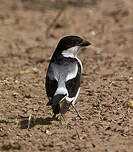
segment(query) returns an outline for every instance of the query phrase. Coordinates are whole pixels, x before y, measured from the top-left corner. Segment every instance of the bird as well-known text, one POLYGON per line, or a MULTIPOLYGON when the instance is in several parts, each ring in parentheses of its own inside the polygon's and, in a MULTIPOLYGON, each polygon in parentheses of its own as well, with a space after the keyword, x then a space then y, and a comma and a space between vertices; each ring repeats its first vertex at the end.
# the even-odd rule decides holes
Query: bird
POLYGON ((80 83, 81 85, 83 67, 81 62, 77 55, 79 51, 79 50, 83 50, 81 48, 91 45, 90 41, 85 40, 78 36, 77 36, 69 35, 71 36, 66 36, 61 39, 58 43, 56 48, 51 58, 50 62, 48 66, 48 69, 46 73, 46 79, 45 83, 46 93, 48 98, 48 102, 45 106, 52 106, 53 116, 52 118, 56 118, 56 115, 60 113, 63 115, 68 111, 70 106, 72 106, 77 114, 79 118, 83 119, 83 117, 78 111, 75 106, 77 98, 79 94, 80 90, 80 83))

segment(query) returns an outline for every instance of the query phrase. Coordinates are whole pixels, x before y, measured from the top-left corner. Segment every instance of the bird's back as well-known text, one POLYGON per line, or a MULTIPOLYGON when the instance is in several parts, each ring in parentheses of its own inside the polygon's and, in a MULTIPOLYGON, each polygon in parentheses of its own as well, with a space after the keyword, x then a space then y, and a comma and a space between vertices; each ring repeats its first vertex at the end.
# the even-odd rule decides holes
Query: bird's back
POLYGON ((47 95, 52 102, 52 100, 54 97, 55 95, 62 94, 60 95, 65 94, 69 97, 71 97, 71 98, 75 96, 77 92, 81 82, 81 66, 77 59, 73 58, 69 58, 61 57, 59 59, 54 62, 53 59, 51 62, 48 69, 46 77, 46 89, 47 95))

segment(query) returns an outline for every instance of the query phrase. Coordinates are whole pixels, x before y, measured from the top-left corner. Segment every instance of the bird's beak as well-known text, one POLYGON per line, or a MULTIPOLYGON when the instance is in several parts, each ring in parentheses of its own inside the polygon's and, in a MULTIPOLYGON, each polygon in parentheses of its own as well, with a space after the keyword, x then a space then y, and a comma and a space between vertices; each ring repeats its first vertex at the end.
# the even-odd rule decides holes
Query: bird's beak
POLYGON ((91 43, 85 40, 83 40, 80 44, 80 46, 84 46, 82 47, 87 46, 91 45, 91 43))

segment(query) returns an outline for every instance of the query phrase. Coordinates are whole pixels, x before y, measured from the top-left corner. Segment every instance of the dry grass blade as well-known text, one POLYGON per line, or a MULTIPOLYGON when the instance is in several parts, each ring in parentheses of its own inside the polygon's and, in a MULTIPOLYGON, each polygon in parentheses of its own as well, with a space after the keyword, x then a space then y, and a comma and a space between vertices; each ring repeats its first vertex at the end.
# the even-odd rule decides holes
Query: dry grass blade
POLYGON ((65 10, 67 5, 66 2, 63 7, 61 9, 56 16, 52 21, 50 25, 49 24, 46 31, 46 35, 48 38, 50 34, 49 34, 51 29, 54 27, 57 21, 65 10))
POLYGON ((28 131, 30 129, 31 123, 31 113, 28 119, 28 131))

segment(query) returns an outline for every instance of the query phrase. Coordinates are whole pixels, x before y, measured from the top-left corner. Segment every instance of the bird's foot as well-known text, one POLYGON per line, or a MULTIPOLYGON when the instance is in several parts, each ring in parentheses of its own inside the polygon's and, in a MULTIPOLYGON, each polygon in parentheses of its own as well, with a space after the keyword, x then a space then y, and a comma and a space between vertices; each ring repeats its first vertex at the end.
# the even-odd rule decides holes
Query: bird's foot
POLYGON ((55 119, 56 118, 56 114, 55 113, 52 117, 52 119, 55 119))
POLYGON ((57 119, 59 121, 64 121, 65 123, 65 118, 63 114, 59 115, 53 119, 57 119))
POLYGON ((88 120, 88 118, 84 116, 81 115, 73 104, 71 104, 77 114, 78 117, 83 120, 88 120))
POLYGON ((80 114, 78 114, 78 117, 82 120, 88 120, 88 118, 84 116, 83 116, 80 114))
POLYGON ((88 120, 88 118, 79 114, 78 113, 77 117, 72 118, 73 121, 80 120, 78 119, 83 120, 88 120))
POLYGON ((59 119, 57 115, 55 114, 54 114, 51 119, 53 120, 57 120, 58 122, 59 119))
POLYGON ((64 114, 61 114, 62 117, 65 122, 65 119, 64 114))

